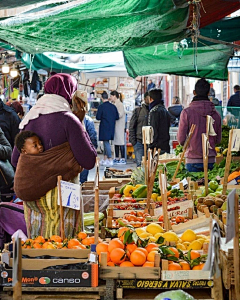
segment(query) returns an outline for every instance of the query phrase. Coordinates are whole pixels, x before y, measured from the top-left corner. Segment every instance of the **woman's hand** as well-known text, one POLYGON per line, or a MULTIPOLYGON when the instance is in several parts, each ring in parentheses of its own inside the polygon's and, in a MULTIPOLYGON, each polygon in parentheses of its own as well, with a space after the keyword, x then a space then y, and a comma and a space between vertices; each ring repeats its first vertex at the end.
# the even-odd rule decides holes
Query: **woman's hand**
POLYGON ((74 97, 73 101, 71 102, 73 102, 73 106, 72 110, 74 114, 78 117, 81 122, 82 122, 85 116, 86 112, 86 106, 85 102, 84 102, 78 97, 74 97))

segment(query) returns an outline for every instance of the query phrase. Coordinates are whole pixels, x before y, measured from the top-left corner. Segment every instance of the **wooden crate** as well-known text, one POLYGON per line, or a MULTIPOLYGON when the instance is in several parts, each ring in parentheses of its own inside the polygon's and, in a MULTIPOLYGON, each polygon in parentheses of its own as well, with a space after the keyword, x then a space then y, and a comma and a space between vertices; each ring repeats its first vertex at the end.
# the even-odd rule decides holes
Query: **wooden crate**
POLYGON ((222 275, 224 286, 226 289, 230 289, 232 284, 233 286, 234 284, 234 268, 233 253, 233 249, 228 249, 228 252, 226 252, 222 250, 220 252, 220 257, 222 269, 222 275))

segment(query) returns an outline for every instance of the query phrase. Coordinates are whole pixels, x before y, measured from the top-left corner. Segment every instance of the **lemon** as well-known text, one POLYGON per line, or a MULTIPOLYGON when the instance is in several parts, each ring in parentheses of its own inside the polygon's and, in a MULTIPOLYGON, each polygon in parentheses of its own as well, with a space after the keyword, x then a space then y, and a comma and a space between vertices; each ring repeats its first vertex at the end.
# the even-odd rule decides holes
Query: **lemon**
POLYGON ((153 201, 156 201, 158 196, 160 196, 156 193, 152 193, 151 198, 153 201))
POLYGON ((206 239, 208 238, 204 235, 196 235, 196 239, 206 239))
POLYGON ((167 232, 163 234, 163 236, 165 240, 165 241, 170 242, 178 242, 179 239, 177 235, 175 234, 177 233, 171 232, 167 232))
POLYGON ((143 233, 147 233, 146 232, 143 228, 136 228, 135 230, 138 236, 139 236, 143 233))
POLYGON ((192 241, 196 240, 196 235, 194 231, 190 229, 187 229, 182 235, 181 237, 182 241, 192 242, 192 241))
POLYGON ((139 235, 139 237, 143 239, 147 238, 151 236, 153 236, 153 235, 147 232, 145 232, 139 235))
POLYGON ((186 248, 183 244, 179 243, 177 245, 176 243, 176 248, 182 250, 186 250, 186 248))
POLYGON ((163 233, 157 233, 153 236, 157 239, 162 236, 163 236, 163 233))
POLYGON ((186 249, 187 249, 190 244, 190 242, 183 242, 182 244, 184 245, 186 249))
POLYGON ((164 231, 162 227, 158 224, 154 223, 152 223, 148 225, 146 229, 146 231, 152 234, 153 235, 155 235, 157 233, 163 233, 164 231))
POLYGON ((154 242, 158 241, 157 240, 155 237, 151 236, 149 237, 149 241, 154 242))
POLYGON ((178 243, 182 244, 183 243, 182 239, 179 238, 178 243))
POLYGON ((189 245, 187 249, 188 250, 201 250, 202 248, 202 243, 197 240, 196 240, 191 243, 189 245))
POLYGON ((203 242, 206 243, 210 243, 210 239, 207 239, 203 242))
POLYGON ((202 245, 205 241, 205 239, 201 238, 196 240, 196 241, 200 242, 202 245))

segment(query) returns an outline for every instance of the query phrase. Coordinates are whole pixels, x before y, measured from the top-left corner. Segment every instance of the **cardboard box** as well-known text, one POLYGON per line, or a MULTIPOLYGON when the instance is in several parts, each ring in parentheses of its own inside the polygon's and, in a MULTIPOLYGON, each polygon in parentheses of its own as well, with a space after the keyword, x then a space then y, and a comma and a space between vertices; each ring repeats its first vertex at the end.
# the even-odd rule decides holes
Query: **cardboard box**
POLYGON ((91 252, 90 249, 24 249, 23 247, 22 251, 22 255, 34 258, 32 257, 38 257, 38 258, 42 256, 44 259, 47 257, 68 258, 87 259, 90 252, 91 252))
MULTIPOLYGON (((91 264, 87 263, 81 265, 80 269, 61 269, 57 268, 38 270, 22 270, 22 286, 25 287, 80 287, 98 287, 98 264, 91 264)), ((12 269, 8 269, 3 266, 3 264, 0 264, 0 286, 12 286, 12 269)))

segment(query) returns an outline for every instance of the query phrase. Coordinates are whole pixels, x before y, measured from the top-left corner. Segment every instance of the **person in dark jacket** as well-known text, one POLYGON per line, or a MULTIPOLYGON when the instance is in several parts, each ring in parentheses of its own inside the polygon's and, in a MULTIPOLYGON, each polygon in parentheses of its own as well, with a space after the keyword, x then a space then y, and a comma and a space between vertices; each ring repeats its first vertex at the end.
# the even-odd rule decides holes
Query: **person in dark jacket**
POLYGON ((164 103, 162 99, 162 90, 160 89, 153 89, 149 91, 150 100, 149 109, 150 110, 148 120, 148 125, 153 127, 154 134, 153 139, 153 143, 149 145, 150 149, 161 149, 161 154, 168 153, 170 153, 170 147, 169 143, 170 137, 169 133, 170 121, 170 116, 164 105, 164 103))
POLYGON ((0 126, 10 144, 13 149, 14 145, 14 141, 15 137, 19 132, 19 124, 21 120, 20 119, 16 112, 14 111, 15 110, 4 104, 2 100, 0 100, 0 126))
POLYGON ((155 83, 152 83, 154 82, 150 79, 149 78, 147 89, 148 91, 155 88, 156 87, 155 83))
POLYGON ((144 156, 144 147, 142 139, 142 127, 148 125, 149 105, 149 95, 147 91, 144 95, 144 102, 141 107, 137 107, 133 112, 130 122, 129 127, 129 140, 132 145, 133 145, 134 149, 134 151, 137 167, 141 166, 142 157, 144 156))
POLYGON ((168 112, 171 118, 171 127, 178 127, 178 125, 181 113, 183 109, 183 107, 180 103, 180 100, 178 96, 174 96, 173 99, 172 103, 173 105, 168 108, 168 112))
MULTIPOLYGON (((0 127, 0 160, 6 160, 11 161, 12 149, 12 148, 9 142, 5 136, 3 131, 0 127)), ((1 201, 6 202, 10 201, 12 200, 12 196, 11 193, 13 193, 12 187, 8 187, 10 188, 5 188, 0 190, 1 196, 1 201)))
MULTIPOLYGON (((97 137, 97 133, 95 128, 93 119, 90 116, 86 115, 85 114, 84 123, 85 127, 88 134, 92 143, 95 148, 96 150, 98 146, 97 137)), ((80 174, 80 182, 81 184, 87 181, 88 176, 89 172, 89 170, 84 169, 80 174)))
POLYGON ((228 107, 240 107, 240 87, 239 85, 235 85, 234 88, 234 95, 231 96, 227 104, 228 107))
POLYGON ((104 160, 101 161, 100 164, 105 165, 113 165, 111 150, 111 147, 109 141, 114 139, 115 127, 115 123, 119 118, 119 114, 117 109, 115 105, 111 104, 108 99, 108 94, 105 92, 103 92, 102 95, 103 104, 100 105, 97 112, 96 119, 100 120, 99 133, 99 141, 103 141, 104 149, 104 160))
POLYGON ((215 106, 219 106, 220 104, 219 100, 215 97, 215 90, 211 87, 210 86, 209 96, 208 94, 209 99, 214 105, 215 106))

